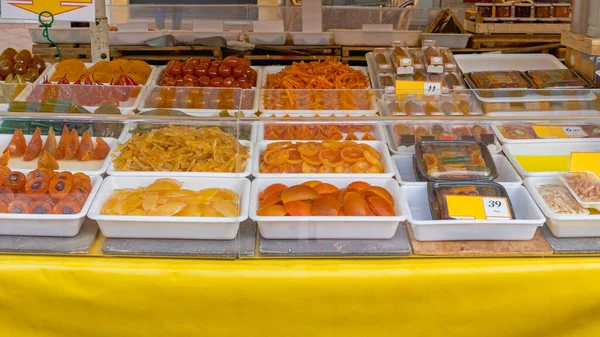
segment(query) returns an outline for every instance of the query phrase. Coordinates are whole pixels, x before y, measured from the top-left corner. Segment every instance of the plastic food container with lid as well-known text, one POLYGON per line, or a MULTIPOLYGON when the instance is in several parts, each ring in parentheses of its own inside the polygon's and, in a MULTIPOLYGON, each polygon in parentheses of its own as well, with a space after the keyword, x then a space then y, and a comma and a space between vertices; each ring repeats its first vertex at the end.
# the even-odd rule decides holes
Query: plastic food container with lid
POLYGON ((557 123, 544 124, 526 123, 496 123, 491 125, 493 131, 502 143, 520 143, 543 142, 597 142, 600 137, 600 124, 579 124, 557 123), (540 133, 539 135, 536 131, 536 128, 540 133))
POLYGON ((577 71, 570 69, 560 69, 556 70, 537 70, 527 71, 526 74, 536 88, 542 89, 551 88, 567 88, 578 89, 588 88, 592 86, 592 84, 582 77, 577 71))
POLYGON ((416 144, 415 149, 417 157, 417 166, 421 174, 429 181, 490 181, 496 179, 498 175, 493 159, 488 149, 483 143, 475 141, 423 141, 416 144))
POLYGON ((471 240, 531 240, 535 234, 537 228, 544 224, 545 219, 531 196, 523 186, 504 186, 513 207, 514 219, 474 220, 434 220, 430 210, 427 186, 423 185, 401 186, 404 196, 410 196, 410 198, 404 198, 405 206, 408 210, 408 221, 411 225, 415 238, 420 241, 471 240))
POLYGON ((561 173, 558 175, 561 181, 563 182, 570 192, 580 205, 588 209, 592 208, 600 211, 600 179, 592 172, 585 172, 577 172, 561 173))
POLYGON ((434 220, 455 220, 449 214, 445 196, 451 195, 464 196, 478 196, 485 197, 506 198, 509 211, 509 219, 514 219, 514 211, 508 195, 504 187, 498 183, 490 182, 465 182, 461 183, 449 182, 432 182, 428 184, 428 193, 431 213, 434 220))
POLYGON ((561 181, 558 176, 550 176, 546 177, 532 177, 525 179, 525 185, 533 198, 540 208, 547 219, 546 223, 548 227, 556 237, 600 237, 600 213, 592 214, 586 209, 579 205, 568 189, 561 181))

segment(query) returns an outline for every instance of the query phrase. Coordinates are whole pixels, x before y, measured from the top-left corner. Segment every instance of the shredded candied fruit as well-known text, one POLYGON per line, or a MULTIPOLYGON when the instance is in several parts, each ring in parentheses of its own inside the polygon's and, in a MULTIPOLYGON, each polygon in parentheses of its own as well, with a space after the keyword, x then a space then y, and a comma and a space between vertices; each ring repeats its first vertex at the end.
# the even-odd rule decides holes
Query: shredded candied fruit
POLYGON ((247 160, 250 156, 248 146, 244 146, 232 135, 223 131, 217 127, 197 128, 182 126, 170 126, 159 129, 155 129, 145 133, 135 135, 124 143, 119 145, 113 160, 117 171, 158 171, 181 172, 241 172, 245 169, 247 160))
POLYGON ((183 183, 174 179, 162 178, 147 186, 134 189, 118 189, 107 199, 102 208, 101 213, 107 215, 166 216, 196 216, 235 217, 239 215, 238 194, 228 189, 218 188, 212 188, 196 191, 181 188, 183 183))

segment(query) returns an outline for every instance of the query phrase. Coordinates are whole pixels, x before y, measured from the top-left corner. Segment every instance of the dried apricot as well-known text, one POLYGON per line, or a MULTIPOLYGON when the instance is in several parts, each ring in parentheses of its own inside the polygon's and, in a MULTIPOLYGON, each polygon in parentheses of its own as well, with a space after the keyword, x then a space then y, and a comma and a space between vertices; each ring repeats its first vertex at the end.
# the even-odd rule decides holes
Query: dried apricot
POLYGON ((313 188, 317 185, 322 183, 321 181, 313 180, 312 181, 308 181, 301 184, 303 185, 307 185, 305 186, 313 187, 313 188))
POLYGON ((284 191, 281 195, 281 200, 284 204, 295 201, 310 200, 316 199, 320 196, 319 193, 312 188, 305 185, 296 185, 291 187, 284 191))
POLYGON ((360 191, 364 190, 372 186, 369 183, 361 181, 357 181, 348 185, 347 188, 352 188, 356 189, 360 191))
POLYGON ((315 191, 316 191, 321 195, 323 195, 333 193, 339 190, 337 187, 331 184, 327 183, 322 183, 313 187, 315 191))
POLYGON ((347 216, 368 216, 370 210, 368 205, 361 194, 351 191, 344 194, 343 207, 344 211, 347 216))
POLYGON ((271 206, 260 209, 257 211, 257 215, 262 216, 283 216, 287 215, 287 212, 283 205, 273 205, 271 206))
POLYGON ((290 216, 310 216, 311 214, 311 203, 306 201, 292 201, 294 202, 285 203, 284 206, 285 209, 290 216))
POLYGON ((324 196, 313 200, 312 207, 311 206, 312 215, 317 216, 338 216, 339 214, 340 208, 338 200, 330 196, 324 196))

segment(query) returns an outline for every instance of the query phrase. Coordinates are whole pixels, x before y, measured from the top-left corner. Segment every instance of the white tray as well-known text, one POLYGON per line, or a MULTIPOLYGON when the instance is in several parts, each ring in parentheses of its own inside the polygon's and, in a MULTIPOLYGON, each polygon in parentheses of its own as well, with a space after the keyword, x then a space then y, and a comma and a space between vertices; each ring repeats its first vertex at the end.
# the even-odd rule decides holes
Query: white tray
POLYGON ((142 216, 126 216, 104 215, 100 214, 102 207, 110 195, 112 195, 115 189, 145 187, 154 182, 158 177, 111 177, 105 179, 90 209, 88 217, 97 221, 104 236, 118 238, 149 238, 231 240, 236 237, 240 223, 248 218, 248 204, 250 189, 250 181, 244 178, 237 179, 223 178, 193 178, 179 179, 184 182, 182 189, 198 190, 209 188, 228 188, 240 194, 240 215, 236 217, 196 217, 142 216))
POLYGON ((554 70, 567 69, 567 67, 558 60, 555 56, 548 54, 493 54, 488 53, 484 54, 464 54, 454 55, 456 61, 458 66, 463 73, 486 71, 521 71, 544 70, 554 70))
MULTIPOLYGON (((427 182, 417 182, 416 180, 413 163, 413 155, 395 155, 391 157, 394 162, 396 170, 397 170, 395 175, 398 182, 402 185, 427 185, 427 182)), ((506 186, 522 186, 523 181, 512 166, 507 158, 501 155, 495 154, 491 154, 498 172, 498 178, 494 180, 496 182, 506 186)))
POLYGON ((247 34, 249 42, 253 44, 264 45, 285 45, 287 37, 287 32, 248 32, 247 34))
POLYGON ((100 187, 102 180, 101 176, 90 176, 92 184, 92 189, 80 212, 76 214, 46 215, 47 214, 16 214, 0 213, 0 235, 38 236, 72 237, 78 234, 94 198, 100 187))
POLYGON ((463 34, 441 33, 422 33, 420 38, 424 41, 427 40, 431 40, 436 41, 438 47, 455 48, 466 48, 467 45, 472 34, 463 34))
MULTIPOLYGON (((155 107, 149 106, 147 103, 155 89, 158 88, 161 76, 166 66, 162 66, 158 68, 151 84, 144 93, 144 97, 140 101, 138 109, 140 112, 158 109, 155 107)), ((191 109, 174 107, 173 110, 177 110, 189 115, 199 117, 207 117, 218 116, 223 109, 191 109)), ((254 117, 259 107, 259 98, 260 94, 258 90, 254 90, 253 108, 249 110, 240 110, 245 116, 254 117)), ((251 66, 257 73, 257 84, 255 89, 260 87, 260 82, 262 75, 262 68, 260 67, 251 66)), ((218 90, 220 88, 213 88, 214 90, 218 90)), ((239 109, 231 109, 235 111, 239 109)))
POLYGON ((600 215, 563 215, 552 212, 542 197, 538 190, 539 185, 552 184, 564 185, 557 176, 549 176, 545 177, 530 177, 525 180, 525 185, 529 192, 540 208, 547 219, 546 223, 549 228, 555 237, 600 237, 600 215))
MULTIPOLYGON (((111 156, 107 172, 108 175, 120 177, 170 177, 174 178, 179 177, 204 177, 227 178, 238 178, 247 177, 251 174, 252 166, 252 158, 246 159, 246 166, 243 172, 237 173, 211 172, 177 172, 155 171, 119 171, 115 170, 113 161, 111 156)), ((253 145, 250 141, 240 140, 240 143, 245 146, 249 146, 249 153, 251 156, 254 152, 253 149, 253 145)), ((131 134, 126 134, 124 138, 119 140, 119 144, 131 138, 131 134)))
MULTIPOLYGON (((390 178, 394 176, 395 172, 394 164, 388 151, 385 142, 379 141, 354 141, 359 144, 361 143, 368 144, 380 153, 382 162, 384 166, 384 173, 376 174, 360 173, 356 174, 324 173, 316 173, 312 174, 302 173, 284 173, 280 174, 274 173, 260 173, 260 161, 262 152, 266 149, 267 144, 279 142, 285 142, 283 141, 263 141, 256 143, 253 154, 252 163, 252 175, 257 178, 312 178, 330 178, 343 177, 355 179, 384 178, 390 178)), ((290 141, 294 143, 305 142, 307 141, 290 141)), ((321 142, 319 141, 310 141, 313 142, 321 142)))
MULTIPOLYGON (((277 125, 279 124, 283 125, 290 124, 296 125, 303 124, 316 124, 315 121, 297 122, 281 123, 277 123, 261 122, 257 122, 256 127, 256 136, 255 141, 260 141, 265 140, 264 138, 265 124, 273 124, 277 125)), ((375 138, 375 140, 387 142, 384 130, 382 124, 378 123, 368 122, 363 123, 359 123, 362 125, 373 125, 373 130, 371 133, 375 138)), ((360 139, 365 133, 363 132, 356 132, 355 135, 360 139)), ((342 125, 345 123, 341 122, 337 123, 333 122, 328 123, 323 125, 327 126, 329 124, 342 125)), ((347 135, 347 133, 342 132, 344 139, 347 135)))
POLYGON ((169 31, 163 30, 158 31, 133 31, 129 32, 109 31, 109 46, 135 45, 145 45, 146 41, 158 38, 167 35, 169 31))
MULTIPOLYGON (((148 87, 144 84, 139 84, 140 92, 135 100, 130 99, 126 102, 122 102, 118 108, 122 114, 129 115, 134 114, 137 110, 148 87)), ((35 86, 28 86, 23 90, 15 100, 18 101, 27 101, 35 86)), ((56 64, 50 66, 45 73, 44 71, 44 76, 47 76, 49 80, 56 71, 56 64)), ((156 75, 157 68, 155 66, 151 66, 151 72, 146 83, 150 83, 156 75)), ((85 109, 93 113, 99 106, 84 106, 85 109)), ((40 85, 43 81, 42 77, 41 75, 35 83, 36 85, 40 85)), ((88 69, 94 65, 94 63, 85 63, 85 65, 88 69)), ((104 85, 108 87, 110 85, 104 85)))
POLYGON ((466 240, 532 240, 538 226, 544 225, 545 219, 532 198, 523 186, 505 186, 515 213, 516 220, 432 220, 427 189, 427 185, 401 186, 404 195, 409 197, 404 198, 403 208, 408 208, 408 221, 411 225, 416 239, 420 241, 443 241, 466 240))
MULTIPOLYGON (((266 109, 264 105, 264 96, 267 90, 271 90, 276 91, 281 89, 262 89, 260 93, 259 109, 262 113, 262 115, 268 117, 272 115, 279 117, 286 115, 313 117, 316 114, 323 116, 337 115, 335 116, 344 116, 348 115, 352 116, 375 115, 379 110, 374 90, 370 103, 369 110, 288 110, 284 109, 280 110, 276 110, 266 109)), ((267 85, 267 75, 277 73, 283 70, 286 66, 267 66, 262 69, 262 75, 260 80, 261 88, 267 85)), ((369 78, 368 69, 367 67, 352 66, 353 69, 361 71, 364 74, 369 78)), ((371 81, 369 80, 367 89, 371 89, 371 81)), ((333 89, 336 90, 345 90, 343 89, 333 89)), ((313 89, 317 91, 322 89, 313 89)), ((305 89, 308 91, 312 89, 305 89)))
POLYGON ((222 37, 228 41, 238 41, 240 36, 241 31, 230 31, 212 32, 196 31, 176 30, 172 30, 168 32, 168 34, 174 36, 178 41, 186 43, 193 43, 195 39, 205 38, 212 37, 222 37))
MULTIPOLYGON (((69 28, 49 28, 49 35, 53 42, 60 44, 90 44, 91 42, 90 28, 83 28, 71 27, 69 28)), ((33 43, 36 44, 48 44, 49 42, 43 35, 44 28, 38 27, 28 29, 33 43)))
POLYGON ((294 45, 311 45, 315 46, 326 45, 330 45, 331 37, 331 32, 290 32, 294 45))
POLYGON ((522 177, 537 176, 545 176, 558 174, 560 171, 534 172, 527 172, 516 159, 515 156, 553 156, 551 155, 559 156, 563 155, 568 156, 573 152, 600 152, 600 140, 594 142, 555 142, 551 144, 547 144, 542 142, 523 143, 515 144, 507 144, 503 145, 503 150, 508 159, 509 159, 517 171, 522 177))
POLYGON ((394 30, 374 31, 370 31, 346 29, 331 29, 330 32, 333 32, 334 45, 353 46, 389 46, 395 41, 404 41, 408 47, 418 46, 421 33, 420 31, 406 30, 400 31, 394 30))
MULTIPOLYGON (((510 139, 505 137, 499 130, 498 125, 507 124, 505 123, 494 123, 490 125, 497 139, 503 144, 518 144, 539 142, 548 143, 574 142, 600 142, 600 138, 596 137, 596 138, 591 137, 581 138, 546 138, 524 139, 510 139)), ((567 124, 561 124, 559 123, 555 125, 550 124, 546 125, 539 125, 542 126, 570 126, 567 124)), ((529 126, 534 125, 533 123, 528 123, 529 126)), ((577 124, 572 125, 577 127, 577 124)))
MULTIPOLYGON (((394 196, 396 216, 340 216, 336 217, 330 216, 274 216, 257 216, 258 200, 258 195, 268 186, 275 183, 283 183, 289 186, 300 184, 311 179, 302 178, 286 179, 260 179, 253 180, 250 198, 250 218, 256 221, 261 233, 262 237, 269 239, 389 239, 394 236, 399 223, 406 220, 406 209, 402 207, 404 198, 397 183, 392 179, 369 179, 363 180, 374 186, 382 186, 394 196)), ((357 179, 347 178, 328 178, 321 181, 344 188, 357 179)))
MULTIPOLYGON (((90 176, 95 175, 101 175, 105 173, 110 163, 111 153, 103 160, 77 161, 79 160, 57 160, 59 167, 58 171, 81 172, 90 176)), ((37 169, 38 157, 31 161, 27 162, 23 160, 23 156, 10 158, 8 165, 10 169, 26 173, 31 171, 37 169)), ((0 149, 4 150, 8 146, 13 135, 11 134, 0 134, 0 149)), ((112 152, 116 147, 118 141, 114 138, 108 138, 102 137, 106 141, 112 152)), ((62 130, 55 130, 57 145, 60 141, 62 130)), ((28 145, 32 135, 24 135, 25 139, 28 145)), ((44 146, 47 138, 45 134, 41 136, 44 146)), ((95 148, 96 145, 96 137, 91 137, 95 148)), ((78 139, 81 141, 81 134, 78 139)))

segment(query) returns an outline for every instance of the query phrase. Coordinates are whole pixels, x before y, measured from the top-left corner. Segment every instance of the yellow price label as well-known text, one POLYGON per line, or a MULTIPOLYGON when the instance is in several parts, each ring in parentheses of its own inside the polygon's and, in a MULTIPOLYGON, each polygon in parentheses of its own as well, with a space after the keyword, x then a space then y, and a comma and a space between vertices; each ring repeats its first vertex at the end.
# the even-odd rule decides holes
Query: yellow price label
POLYGON ((600 152, 572 152, 570 158, 569 171, 572 172, 590 171, 596 174, 596 176, 600 177, 600 152))
POLYGON ((544 126, 534 125, 532 128, 538 137, 543 138, 581 138, 589 136, 582 128, 578 126, 544 126))
POLYGON ((396 80, 396 94, 399 95, 409 94, 430 95, 440 95, 442 86, 441 82, 434 82, 414 81, 396 80))
POLYGON ((448 214, 448 216, 459 220, 481 220, 504 219, 512 219, 512 214, 507 199, 503 197, 464 196, 454 195, 445 195, 448 214))

